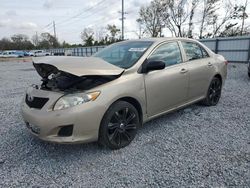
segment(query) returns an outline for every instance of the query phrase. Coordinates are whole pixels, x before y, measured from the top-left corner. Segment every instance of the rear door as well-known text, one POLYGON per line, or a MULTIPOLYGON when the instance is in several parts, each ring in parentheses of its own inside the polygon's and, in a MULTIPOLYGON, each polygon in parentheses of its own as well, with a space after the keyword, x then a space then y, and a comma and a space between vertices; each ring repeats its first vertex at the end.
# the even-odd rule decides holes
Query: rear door
POLYGON ((211 58, 205 49, 200 45, 198 44, 199 43, 182 41, 181 43, 185 53, 186 57, 185 57, 189 72, 190 79, 189 82, 188 97, 190 101, 193 100, 203 97, 206 95, 208 87, 210 83, 210 81, 214 73, 214 68, 212 63, 213 63, 211 58))
POLYGON ((147 113, 149 117, 153 116, 166 111, 175 107, 183 103, 187 99, 188 81, 188 72, 186 63, 183 63, 181 52, 179 46, 177 42, 170 42, 159 45, 156 49, 148 58, 148 61, 156 61, 160 60, 165 62, 166 68, 162 70, 158 70, 150 72, 144 75, 146 92, 147 104, 147 113))

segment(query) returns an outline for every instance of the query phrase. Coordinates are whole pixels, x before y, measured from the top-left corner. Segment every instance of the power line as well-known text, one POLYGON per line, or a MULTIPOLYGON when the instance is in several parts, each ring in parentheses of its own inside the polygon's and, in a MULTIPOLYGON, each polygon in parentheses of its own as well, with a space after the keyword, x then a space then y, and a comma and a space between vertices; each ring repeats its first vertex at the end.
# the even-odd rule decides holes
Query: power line
POLYGON ((53 22, 50 22, 50 23, 46 25, 43 27, 42 28, 42 29, 49 28, 52 26, 53 22))
MULTIPOLYGON (((91 16, 93 16, 93 15, 107 10, 105 9, 108 8, 108 5, 104 7, 99 10, 94 11, 96 12, 86 14, 82 19, 78 20, 72 20, 70 21, 72 25, 72 23, 78 21, 82 21, 86 19, 91 16)), ((60 27, 65 26, 62 24, 60 25, 59 26, 60 27)), ((95 26, 97 24, 95 21, 95 26)), ((101 22, 103 21, 101 20, 100 20, 101 22)), ((92 22, 94 22, 93 20, 92 22)), ((58 24, 56 25, 58 26, 58 24)), ((66 26, 68 26, 67 24, 66 26)))
POLYGON ((96 7, 97 7, 107 1, 108 0, 103 0, 101 1, 100 1, 93 6, 90 7, 83 10, 79 13, 69 18, 63 20, 57 23, 59 24, 56 25, 62 25, 66 23, 67 22, 69 22, 74 19, 85 14, 87 12, 95 8, 96 7))

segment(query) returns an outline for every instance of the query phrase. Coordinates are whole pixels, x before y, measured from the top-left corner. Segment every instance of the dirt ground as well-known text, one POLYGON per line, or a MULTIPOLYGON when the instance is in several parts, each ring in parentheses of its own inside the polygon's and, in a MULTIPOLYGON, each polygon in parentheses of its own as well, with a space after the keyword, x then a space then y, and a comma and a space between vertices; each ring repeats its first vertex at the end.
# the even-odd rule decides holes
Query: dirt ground
POLYGON ((4 58, 0 57, 0 62, 32 62, 32 57, 28 57, 18 58, 4 58))

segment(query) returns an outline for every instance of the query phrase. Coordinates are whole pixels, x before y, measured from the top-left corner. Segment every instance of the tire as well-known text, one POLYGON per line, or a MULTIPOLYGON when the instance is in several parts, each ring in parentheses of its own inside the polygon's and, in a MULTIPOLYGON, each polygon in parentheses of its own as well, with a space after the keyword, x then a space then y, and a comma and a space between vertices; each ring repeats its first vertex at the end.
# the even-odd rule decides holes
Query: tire
POLYGON ((137 130, 140 124, 138 111, 136 109, 133 105, 127 102, 123 101, 118 101, 113 104, 110 107, 105 114, 103 118, 100 126, 98 143, 113 150, 122 148, 130 144, 131 142, 135 137, 136 136, 137 130))
POLYGON ((250 79, 250 72, 248 72, 248 76, 250 79))
POLYGON ((210 106, 214 106, 218 104, 216 103, 218 103, 221 96, 222 84, 221 80, 219 78, 215 77, 214 77, 211 82, 208 89, 206 97, 202 102, 203 105, 210 106))

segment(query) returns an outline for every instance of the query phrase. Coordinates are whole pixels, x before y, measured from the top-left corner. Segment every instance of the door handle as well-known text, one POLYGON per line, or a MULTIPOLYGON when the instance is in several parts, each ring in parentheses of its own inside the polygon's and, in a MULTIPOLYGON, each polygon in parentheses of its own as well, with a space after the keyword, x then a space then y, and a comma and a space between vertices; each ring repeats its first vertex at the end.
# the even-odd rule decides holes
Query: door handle
POLYGON ((212 66, 214 65, 210 62, 208 62, 208 66, 212 66))
POLYGON ((180 71, 180 73, 184 74, 184 73, 188 72, 188 70, 184 68, 183 67, 180 71))

